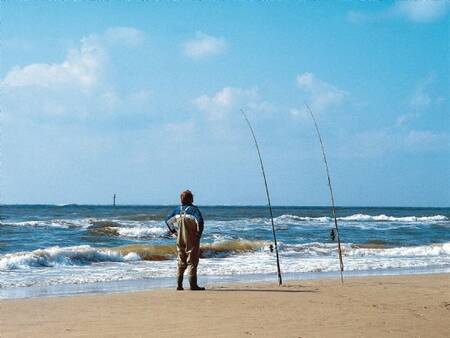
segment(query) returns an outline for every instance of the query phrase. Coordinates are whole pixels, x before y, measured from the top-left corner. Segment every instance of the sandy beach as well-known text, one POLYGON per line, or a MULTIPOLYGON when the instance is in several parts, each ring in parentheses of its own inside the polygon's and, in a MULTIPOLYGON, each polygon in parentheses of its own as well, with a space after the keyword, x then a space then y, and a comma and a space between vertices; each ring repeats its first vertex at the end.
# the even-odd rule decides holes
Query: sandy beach
POLYGON ((178 291, 166 289, 144 292, 42 298, 0 301, 0 337, 60 337, 64 336, 111 337, 245 337, 249 336, 270 337, 448 337, 450 333, 450 276, 446 274, 428 275, 391 276, 356 278, 347 279, 343 286, 336 280, 289 281, 282 287, 272 284, 242 284, 230 286, 210 286, 206 292, 178 291))

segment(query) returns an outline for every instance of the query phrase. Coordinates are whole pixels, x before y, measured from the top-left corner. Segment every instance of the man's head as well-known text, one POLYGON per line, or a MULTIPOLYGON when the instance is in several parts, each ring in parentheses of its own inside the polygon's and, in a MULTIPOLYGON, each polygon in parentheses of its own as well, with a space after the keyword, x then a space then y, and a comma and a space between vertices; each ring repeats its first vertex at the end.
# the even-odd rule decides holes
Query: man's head
POLYGON ((189 205, 193 203, 193 195, 191 191, 189 190, 184 190, 180 195, 180 199, 182 204, 185 205, 189 205))

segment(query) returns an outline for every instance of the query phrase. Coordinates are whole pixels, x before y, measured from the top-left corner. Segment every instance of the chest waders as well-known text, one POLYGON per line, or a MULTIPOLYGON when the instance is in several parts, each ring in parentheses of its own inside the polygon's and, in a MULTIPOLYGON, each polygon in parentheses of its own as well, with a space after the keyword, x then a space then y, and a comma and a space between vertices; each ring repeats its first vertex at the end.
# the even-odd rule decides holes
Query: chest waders
POLYGON ((177 290, 183 290, 183 276, 186 269, 188 269, 190 288, 192 290, 204 290, 204 288, 200 288, 197 284, 197 270, 200 254, 200 236, 198 223, 193 218, 186 214, 190 207, 187 207, 186 210, 181 209, 178 222, 179 227, 177 237, 177 260, 178 264, 177 279, 177 290))

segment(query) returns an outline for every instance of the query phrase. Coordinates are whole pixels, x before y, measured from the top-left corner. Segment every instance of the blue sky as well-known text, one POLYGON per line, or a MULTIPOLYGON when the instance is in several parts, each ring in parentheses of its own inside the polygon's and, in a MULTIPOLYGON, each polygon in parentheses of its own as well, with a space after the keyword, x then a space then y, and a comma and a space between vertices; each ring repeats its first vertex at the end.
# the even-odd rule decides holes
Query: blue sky
POLYGON ((239 112, 242 107, 253 122, 265 162, 273 205, 328 205, 326 180, 319 145, 310 119, 305 111, 304 102, 308 102, 315 112, 325 141, 338 205, 387 206, 449 206, 450 157, 448 24, 450 7, 447 1, 353 2, 310 1, 300 2, 234 2, 224 3, 202 2, 20 2, 4 1, 1 5, 2 62, 0 67, 2 148, 1 155, 1 202, 6 203, 110 203, 112 194, 117 192, 119 204, 177 204, 179 191, 189 187, 195 192, 197 204, 265 204, 264 188, 250 134, 239 112))

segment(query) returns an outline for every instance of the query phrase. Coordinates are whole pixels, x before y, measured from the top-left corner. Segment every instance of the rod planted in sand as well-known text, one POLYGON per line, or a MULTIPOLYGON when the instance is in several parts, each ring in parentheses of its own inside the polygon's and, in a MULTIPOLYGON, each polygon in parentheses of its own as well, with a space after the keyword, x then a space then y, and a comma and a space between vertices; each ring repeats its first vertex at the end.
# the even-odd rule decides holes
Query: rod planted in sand
POLYGON ((241 113, 247 124, 251 132, 257 152, 259 159, 262 175, 264 180, 265 188, 268 204, 271 220, 272 230, 273 234, 274 244, 276 254, 277 268, 278 278, 278 282, 281 287, 282 283, 282 279, 280 266, 278 249, 275 229, 273 217, 273 212, 272 210, 270 197, 268 187, 264 166, 256 137, 250 122, 247 117, 243 109, 240 109, 241 113))
POLYGON ((314 123, 315 129, 320 142, 323 160, 324 160, 325 167, 328 180, 328 184, 330 195, 332 211, 334 219, 338 249, 340 268, 341 283, 344 283, 343 274, 344 266, 343 261, 341 247, 340 239, 337 220, 333 192, 331 182, 330 174, 324 146, 322 139, 317 122, 313 113, 311 109, 307 103, 304 104, 307 108, 314 123))

